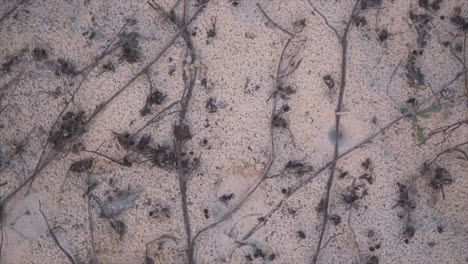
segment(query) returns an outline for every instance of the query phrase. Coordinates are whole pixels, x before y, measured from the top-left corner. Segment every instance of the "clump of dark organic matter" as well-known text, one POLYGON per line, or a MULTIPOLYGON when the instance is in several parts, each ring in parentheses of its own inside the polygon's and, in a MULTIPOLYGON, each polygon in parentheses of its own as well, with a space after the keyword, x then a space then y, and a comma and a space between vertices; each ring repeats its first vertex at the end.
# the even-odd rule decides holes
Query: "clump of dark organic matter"
POLYGON ((156 89, 156 90, 152 92, 148 95, 146 100, 145 105, 140 111, 141 116, 145 116, 151 113, 151 109, 152 105, 161 105, 165 99, 166 97, 166 95, 162 92, 160 90, 156 89))
POLYGON ((166 218, 170 218, 171 216, 170 208, 161 204, 156 204, 156 206, 149 212, 149 216, 153 218, 162 218, 162 217, 166 218))
POLYGON ((123 237, 127 232, 128 227, 127 226, 123 221, 116 219, 110 219, 110 223, 112 228, 114 229, 119 236, 119 240, 122 240, 123 237))
POLYGON ((83 172, 88 170, 92 168, 94 161, 94 159, 92 158, 86 158, 73 163, 72 164, 69 169, 70 171, 75 172, 83 172))
POLYGON ((66 143, 71 140, 84 133, 85 131, 85 120, 84 116, 85 112, 81 111, 76 113, 70 111, 65 114, 62 118, 61 122, 58 126, 58 129, 54 132, 52 134, 49 140, 54 146, 55 149, 62 149, 66 143))
POLYGON ((48 55, 46 50, 41 48, 34 48, 32 52, 33 59, 37 61, 43 61, 43 60, 47 59, 48 55))
POLYGON ((358 184, 356 183, 356 179, 354 179, 351 186, 347 187, 345 191, 342 195, 343 200, 348 204, 352 206, 356 203, 355 202, 367 195, 368 193, 366 188, 364 188, 364 184, 358 184))
POLYGON ((212 97, 209 97, 209 98, 206 103, 205 107, 208 111, 210 113, 216 113, 218 110, 218 106, 216 104, 216 99, 212 97))
POLYGON ((424 75, 421 71, 420 67, 416 65, 418 64, 416 62, 417 56, 416 58, 417 54, 415 56, 414 52, 409 54, 406 66, 406 75, 408 82, 408 84, 414 87, 421 86, 419 85, 424 85, 425 81, 424 75))
POLYGON ((331 76, 332 75, 327 75, 323 77, 323 79, 325 83, 329 89, 333 89, 335 85, 335 83, 331 76))
POLYGON ((142 54, 141 56, 141 51, 139 45, 140 34, 136 32, 129 32, 131 33, 126 33, 122 34, 121 39, 121 41, 122 53, 120 57, 120 61, 125 61, 129 63, 134 63, 140 61, 142 54))
POLYGON ((313 171, 313 166, 304 162, 299 161, 295 160, 291 160, 285 165, 284 170, 285 172, 289 172, 288 171, 292 172, 298 176, 300 177, 304 175, 313 171))
POLYGON ((56 74, 59 75, 63 74, 67 75, 72 76, 76 75, 76 69, 74 64, 64 59, 59 58, 57 61, 58 65, 58 69, 56 70, 56 74))
POLYGON ((230 201, 235 198, 235 194, 233 193, 229 193, 231 194, 223 194, 219 199, 220 201, 224 203, 228 203, 230 201))

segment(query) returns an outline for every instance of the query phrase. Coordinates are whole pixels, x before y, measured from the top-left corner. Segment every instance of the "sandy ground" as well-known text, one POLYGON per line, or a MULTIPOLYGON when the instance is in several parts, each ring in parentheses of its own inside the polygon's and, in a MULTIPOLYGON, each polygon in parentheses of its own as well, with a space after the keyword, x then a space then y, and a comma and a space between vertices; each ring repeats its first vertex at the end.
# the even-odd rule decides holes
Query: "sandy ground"
POLYGON ((0 0, 0 159, 1 263, 315 263, 342 263, 468 263, 467 80, 462 71, 468 56, 466 50, 468 30, 468 4, 464 1, 362 0, 352 12, 355 1, 285 0, 216 0, 208 3, 183 33, 184 21, 190 21, 204 1, 186 0, 185 20, 183 0, 167 18, 154 4, 169 12, 177 1, 164 0, 151 5, 144 1, 66 1, 0 0), (363 142, 368 142, 332 164, 337 141, 339 155, 363 142), (328 202, 326 198, 330 167, 335 167, 328 202), (317 252, 325 215, 327 219, 318 257, 317 252), (344 45, 348 54, 344 73, 342 66, 344 45), (336 114, 340 115, 339 138, 336 137, 336 114), (391 126, 387 126, 405 112, 408 116, 391 126), (423 100, 425 104, 413 112, 407 112, 423 100), (341 88, 344 96, 342 105, 337 107, 341 88), (187 43, 193 44, 192 58, 187 43), (346 83, 340 78, 346 73, 346 83))

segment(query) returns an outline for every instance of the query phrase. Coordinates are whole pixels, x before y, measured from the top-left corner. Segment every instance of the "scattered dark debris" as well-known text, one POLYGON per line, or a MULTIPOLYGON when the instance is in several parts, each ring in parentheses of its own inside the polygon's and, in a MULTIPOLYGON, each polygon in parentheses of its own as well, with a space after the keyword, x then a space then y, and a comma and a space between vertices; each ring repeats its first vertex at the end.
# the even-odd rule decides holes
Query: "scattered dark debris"
POLYGON ((424 80, 424 76, 421 72, 421 68, 416 66, 416 57, 414 54, 410 53, 406 66, 406 75, 409 85, 414 86, 424 85, 425 81, 424 80))
POLYGON ((209 98, 206 103, 205 107, 208 111, 210 113, 216 113, 218 110, 218 106, 216 104, 216 99, 212 98, 214 97, 209 97, 209 98))
POLYGON ((266 255, 260 248, 256 248, 256 249, 253 256, 255 258, 262 258, 264 260, 266 256, 266 255))
POLYGON ((387 40, 389 36, 389 32, 385 29, 381 30, 378 34, 378 38, 380 42, 383 42, 387 40))
POLYGON ((280 93, 282 98, 285 99, 289 98, 287 97, 289 96, 296 93, 297 91, 297 90, 293 85, 289 85, 283 86, 284 85, 279 85, 278 88, 277 88, 280 93))
POLYGON ((29 137, 27 137, 25 138, 19 142, 14 142, 10 147, 12 152, 12 156, 20 155, 25 152, 26 152, 26 148, 29 143, 29 137))
POLYGON ((367 264, 379 264, 379 258, 376 256, 372 256, 368 259, 367 264))
POLYGON ((206 146, 208 144, 208 140, 205 138, 204 137, 200 143, 201 146, 206 146))
POLYGON ((204 209, 203 211, 205 219, 209 219, 210 218, 208 209, 204 209))
POLYGON ((139 44, 140 34, 136 32, 132 32, 128 33, 123 33, 120 38, 122 49, 122 53, 119 60, 120 62, 125 61, 126 61, 131 64, 140 61, 142 55, 140 49, 139 44))
POLYGON ((254 260, 251 254, 247 254, 246 256, 245 254, 245 259, 248 261, 253 261, 254 260))
POLYGON ((338 225, 342 222, 342 218, 338 215, 331 215, 330 217, 330 221, 331 219, 336 227, 338 225))
POLYGON ((94 159, 92 158, 86 158, 73 163, 70 167, 69 170, 73 172, 78 172, 78 173, 86 171, 92 168, 94 161, 94 159))
POLYGON ((361 9, 364 10, 371 8, 379 8, 381 6, 382 2, 382 0, 364 0, 362 1, 361 2, 361 9))
POLYGON ((436 11, 440 9, 440 4, 441 4, 443 0, 434 0, 431 4, 429 0, 419 0, 418 5, 419 3, 419 6, 425 9, 429 10, 436 11))
POLYGON ((162 204, 157 204, 154 208, 154 209, 149 212, 149 216, 153 218, 162 218, 160 217, 170 218, 171 214, 170 213, 170 208, 166 206, 160 205, 162 204))
POLYGON ((144 134, 140 139, 137 145, 136 146, 137 149, 142 151, 148 148, 148 144, 150 143, 151 139, 151 135, 148 135, 144 134))
POLYGON ((272 261, 276 259, 276 255, 277 254, 274 253, 270 254, 270 255, 268 259, 270 261, 272 261))
POLYGON ((91 30, 86 31, 82 33, 82 37, 83 36, 89 40, 91 40, 95 38, 96 34, 96 32, 95 31, 91 29, 91 30))
POLYGON ((206 90, 208 87, 208 83, 207 78, 203 78, 200 83, 206 90))
POLYGON ((56 75, 60 75, 63 74, 67 75, 72 76, 76 75, 76 69, 74 65, 70 62, 66 60, 59 58, 57 61, 59 67, 56 72, 56 75))
POLYGON ((381 246, 382 245, 379 244, 375 245, 375 249, 377 249, 377 250, 381 248, 381 246))
POLYGON ((418 23, 424 25, 428 24, 431 21, 432 17, 430 15, 426 14, 414 14, 411 10, 410 12, 410 20, 414 23, 418 23))
POLYGON ((235 197, 234 193, 229 193, 231 194, 224 194, 218 199, 222 202, 227 203, 231 200, 235 198, 235 197))
POLYGON ((304 18, 296 20, 293 24, 293 32, 297 34, 303 31, 306 25, 306 20, 307 19, 304 18))
POLYGON ((124 132, 119 134, 114 132, 114 134, 116 137, 120 145, 125 148, 128 148, 134 145, 135 143, 134 139, 133 138, 128 132, 124 132))
POLYGON ((300 177, 304 175, 313 171, 313 166, 303 162, 295 160, 291 160, 285 165, 284 170, 285 171, 293 171, 296 175, 300 177))
POLYGON ((110 222, 111 226, 116 232, 119 236, 119 240, 122 240, 123 236, 126 234, 127 230, 128 229, 126 224, 122 221, 117 219, 110 219, 110 222))
POLYGON ((229 0, 229 1, 233 7, 236 7, 240 4, 241 0, 229 0))
POLYGON ((353 18, 352 19, 356 26, 357 27, 359 28, 367 25, 368 24, 366 18, 362 16, 356 15, 358 16, 353 16, 353 18))
POLYGON ((432 178, 430 183, 432 188, 436 190, 439 189, 441 190, 443 195, 443 199, 445 199, 445 195, 443 190, 443 186, 452 184, 454 181, 451 176, 447 169, 439 167, 434 170, 434 175, 432 178))
POLYGON ((443 233, 444 229, 443 227, 439 225, 438 227, 437 225, 437 232, 440 233, 438 234, 443 233))
MULTIPOLYGON (((403 235, 408 239, 413 238, 415 234, 415 229, 413 225, 409 224, 408 224, 405 229, 403 235)), ((407 243, 406 240, 405 243, 407 243)))
POLYGON ((372 230, 368 230, 368 237, 370 237, 370 238, 375 236, 375 232, 372 230))
POLYGON ((410 98, 406 101, 406 105, 407 103, 410 108, 411 108, 417 105, 418 104, 416 99, 412 97, 410 98))
POLYGON ((209 0, 196 0, 196 4, 195 5, 196 7, 200 7, 205 5, 211 1, 209 0))
POLYGON ((106 62, 108 63, 103 64, 102 69, 103 67, 104 72, 115 72, 116 69, 114 64, 110 61, 106 62))
POLYGON ((41 48, 37 48, 37 47, 33 49, 32 53, 33 59, 37 61, 41 61, 47 59, 48 56, 46 50, 41 48))
POLYGON ((418 2, 419 6, 425 8, 425 9, 429 9, 429 0, 419 0, 418 2))
POLYGON ((461 43, 457 43, 455 46, 454 51, 457 53, 461 53, 463 50, 463 45, 461 43))
POLYGON ((443 0, 434 0, 432 4, 431 5, 432 10, 436 11, 440 9, 440 4, 441 4, 443 0))
POLYGON ((372 161, 368 158, 360 165, 366 170, 372 170, 372 161))
POLYGON ((66 141, 80 135, 85 132, 85 120, 84 116, 85 112, 83 111, 76 113, 70 111, 65 114, 62 118, 62 122, 59 126, 59 129, 54 132, 51 136, 49 140, 54 146, 56 149, 60 149, 65 145, 66 141))
POLYGON ((173 76, 173 75, 176 70, 176 68, 170 68, 168 74, 170 75, 168 76, 173 76))
POLYGON ((341 179, 343 179, 350 174, 349 173, 348 171, 344 171, 340 173, 339 178, 341 179))
POLYGON ((290 207, 288 208, 287 209, 288 213, 291 215, 295 216, 297 212, 297 209, 295 209, 290 207))
POLYGON ((301 230, 300 229, 297 233, 297 235, 298 235, 300 239, 305 239, 306 238, 306 234, 301 230))
POLYGON ((161 168, 167 168, 165 169, 175 168, 177 164, 177 158, 174 151, 171 147, 164 145, 160 145, 158 144, 156 148, 151 148, 150 155, 153 164, 161 168))
POLYGON ((281 116, 281 113, 277 113, 279 114, 275 114, 272 119, 272 124, 274 127, 283 128, 287 129, 289 125, 288 124, 287 120, 281 116))
POLYGON ((182 141, 188 140, 192 138, 192 136, 190 130, 190 126, 186 124, 177 124, 179 125, 174 125, 173 129, 173 133, 176 139, 182 141))
POLYGON ((212 17, 211 20, 212 25, 211 29, 207 31, 207 37, 210 38, 215 38, 217 35, 217 28, 216 30, 217 19, 216 17, 212 17))
POLYGON ((7 73, 11 71, 11 67, 20 61, 20 58, 22 54, 18 54, 14 56, 9 56, 5 57, 5 62, 2 63, 2 67, 0 70, 0 71, 7 72, 7 73))
POLYGON ((355 190, 355 188, 347 188, 347 189, 346 193, 342 195, 344 200, 347 204, 352 204, 360 198, 355 190))
POLYGON ((156 90, 150 93, 147 97, 145 105, 140 111, 141 116, 145 116, 151 113, 151 106, 154 105, 161 105, 165 99, 166 97, 166 95, 159 90, 157 88, 156 90))
POLYGON ((331 75, 327 75, 323 77, 323 79, 328 88, 330 89, 334 88, 335 84, 334 80, 332 79, 331 75))
POLYGON ((119 164, 126 167, 132 167, 133 163, 130 160, 130 155, 125 155, 127 156, 124 156, 121 162, 118 162, 118 164, 119 164))
POLYGON ((87 182, 87 189, 84 195, 82 196, 84 197, 90 195, 92 191, 96 189, 96 188, 99 184, 98 180, 92 179, 87 182))
POLYGON ((289 105, 288 104, 284 104, 281 108, 281 112, 289 112, 291 109, 289 105))
POLYGON ((319 203, 316 207, 316 209, 315 209, 317 213, 320 213, 318 214, 325 212, 326 208, 325 207, 325 200, 326 199, 322 198, 319 203))
POLYGON ((343 193, 342 195, 343 199, 347 204, 352 205, 358 200, 362 198, 366 195, 367 195, 367 189, 361 187, 363 187, 363 186, 355 183, 355 179, 354 178, 352 185, 346 188, 344 195, 343 193))
POLYGON ((368 183, 372 185, 374 181, 372 176, 370 174, 366 173, 365 173, 359 177, 359 179, 363 179, 367 181, 368 183))
POLYGON ((459 15, 452 16, 450 20, 452 24, 456 25, 460 29, 464 31, 468 31, 468 19, 464 18, 459 15))
POLYGON ((123 191, 118 191, 115 197, 108 197, 107 200, 102 203, 101 212, 102 217, 110 218, 115 217, 119 215, 125 211, 133 207, 135 201, 138 197, 141 191, 135 191, 125 190, 123 191))
POLYGON ((424 48, 425 47, 427 43, 427 39, 429 38, 430 34, 431 27, 428 23, 432 20, 432 16, 425 14, 421 14, 417 15, 410 11, 410 20, 412 21, 417 33, 417 43, 420 49, 424 48))
POLYGON ((428 246, 433 247, 435 246, 435 242, 430 242, 429 241, 428 246))
POLYGON ((397 204, 393 207, 400 206, 406 209, 412 209, 416 208, 415 204, 410 200, 408 192, 407 186, 398 182, 397 181, 398 191, 398 196, 399 196, 397 204))

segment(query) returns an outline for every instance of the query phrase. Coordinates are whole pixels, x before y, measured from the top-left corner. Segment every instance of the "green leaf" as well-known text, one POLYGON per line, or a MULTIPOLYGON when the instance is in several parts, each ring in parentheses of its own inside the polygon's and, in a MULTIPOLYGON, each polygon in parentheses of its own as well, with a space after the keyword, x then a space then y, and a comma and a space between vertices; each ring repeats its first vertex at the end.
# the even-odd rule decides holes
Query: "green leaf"
POLYGON ((443 107, 439 104, 435 104, 425 109, 420 111, 419 113, 424 113, 439 112, 442 108, 443 107))
POLYGON ((424 113, 419 112, 415 114, 420 117, 425 119, 429 119, 431 117, 429 115, 424 113))
POLYGON ((422 128, 418 127, 417 132, 417 139, 419 144, 421 144, 425 142, 425 140, 424 133, 422 128))
POLYGON ((404 113, 408 112, 408 108, 404 107, 401 107, 400 109, 400 113, 404 114, 404 113))

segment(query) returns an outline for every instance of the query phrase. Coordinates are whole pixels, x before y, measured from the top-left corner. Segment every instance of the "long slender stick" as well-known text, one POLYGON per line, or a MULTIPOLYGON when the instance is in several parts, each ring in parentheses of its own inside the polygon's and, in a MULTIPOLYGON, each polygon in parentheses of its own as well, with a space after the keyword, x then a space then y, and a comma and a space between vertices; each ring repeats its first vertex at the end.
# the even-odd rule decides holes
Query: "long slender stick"
MULTIPOLYGON (((357 7, 361 0, 356 0, 355 4, 352 10, 342 37, 340 38, 340 42, 342 49, 341 72, 340 90, 339 91, 338 104, 336 109, 336 113, 342 112, 343 104, 344 94, 346 86, 347 76, 348 43, 347 38, 351 23, 353 17, 354 17, 357 7)), ((336 162, 331 165, 330 171, 330 175, 327 182, 324 203, 325 211, 319 238, 319 240, 316 247, 316 251, 313 257, 312 262, 313 264, 317 263, 320 250, 321 250, 323 238, 325 233, 329 217, 329 204, 331 192, 333 184, 336 162)), ((334 159, 338 158, 339 152, 339 143, 338 143, 340 131, 340 121, 341 115, 335 114, 335 140, 334 159)))

